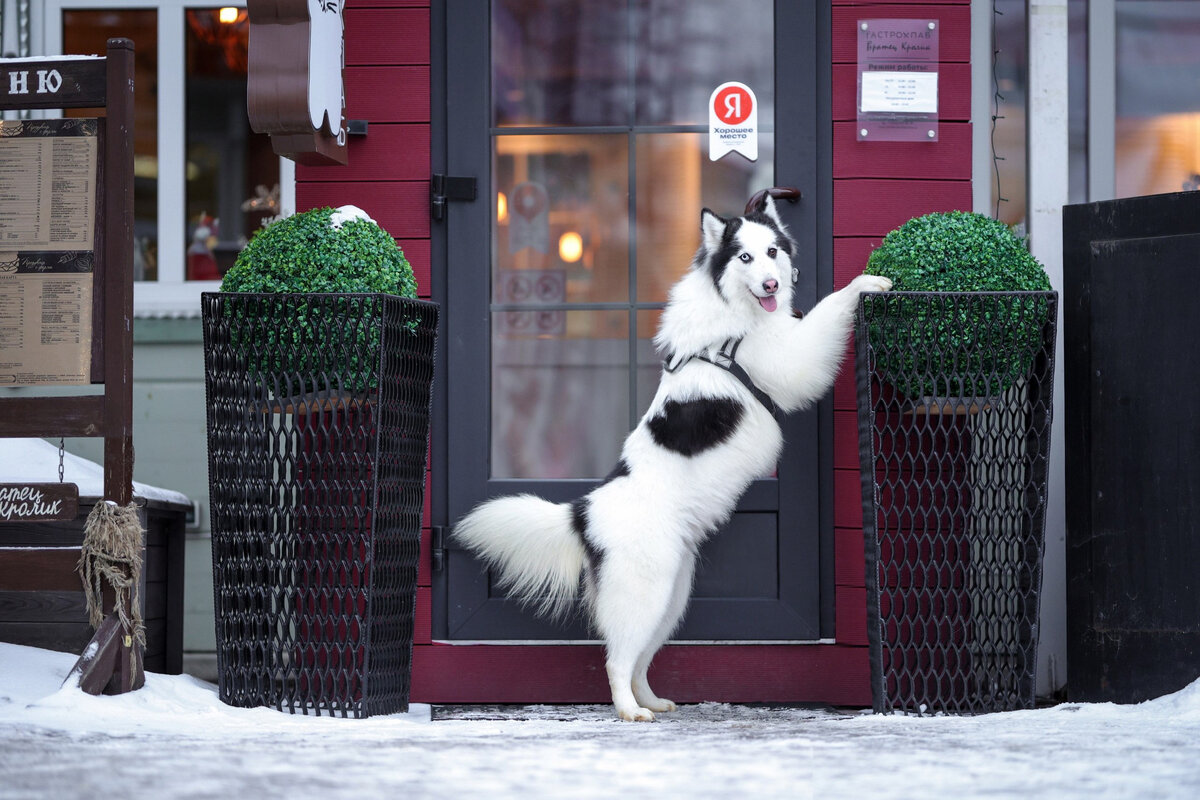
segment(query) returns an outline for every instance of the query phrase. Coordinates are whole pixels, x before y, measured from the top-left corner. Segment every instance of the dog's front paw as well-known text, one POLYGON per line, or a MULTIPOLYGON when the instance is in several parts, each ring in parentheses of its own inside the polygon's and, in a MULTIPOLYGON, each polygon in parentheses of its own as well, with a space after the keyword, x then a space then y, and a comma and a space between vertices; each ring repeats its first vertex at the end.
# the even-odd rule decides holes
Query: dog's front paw
POLYGON ((636 706, 626 708, 617 708, 618 715, 622 720, 632 722, 653 722, 655 719, 654 713, 649 709, 636 706))
POLYGON ((654 712, 673 712, 677 710, 677 705, 672 700, 661 698, 656 698, 651 701, 643 703, 644 706, 654 712))
POLYGON ((851 286, 857 293, 874 292, 885 292, 891 290, 893 283, 889 278, 875 275, 861 274, 852 281, 851 286))

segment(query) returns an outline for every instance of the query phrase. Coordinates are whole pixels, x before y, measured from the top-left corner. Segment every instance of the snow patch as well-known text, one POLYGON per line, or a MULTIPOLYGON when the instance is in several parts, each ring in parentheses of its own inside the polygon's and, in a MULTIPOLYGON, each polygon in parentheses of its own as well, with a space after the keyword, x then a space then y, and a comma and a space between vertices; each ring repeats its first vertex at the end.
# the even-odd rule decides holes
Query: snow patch
POLYGON ((330 220, 330 224, 333 229, 338 230, 347 222, 354 220, 365 220, 373 223, 375 222, 366 212, 354 205, 344 205, 334 210, 330 220))

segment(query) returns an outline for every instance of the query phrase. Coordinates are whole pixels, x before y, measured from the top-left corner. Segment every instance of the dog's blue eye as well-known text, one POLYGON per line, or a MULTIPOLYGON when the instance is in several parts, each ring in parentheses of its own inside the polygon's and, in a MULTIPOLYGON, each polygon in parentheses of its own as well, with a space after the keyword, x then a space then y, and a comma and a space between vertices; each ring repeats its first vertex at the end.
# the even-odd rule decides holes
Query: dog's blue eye
POLYGON ((753 257, 748 253, 744 252, 739 255, 739 259, 744 263, 749 263, 753 257))
POLYGON ((777 249, 773 247, 767 249, 768 256, 773 259, 777 256, 777 249))

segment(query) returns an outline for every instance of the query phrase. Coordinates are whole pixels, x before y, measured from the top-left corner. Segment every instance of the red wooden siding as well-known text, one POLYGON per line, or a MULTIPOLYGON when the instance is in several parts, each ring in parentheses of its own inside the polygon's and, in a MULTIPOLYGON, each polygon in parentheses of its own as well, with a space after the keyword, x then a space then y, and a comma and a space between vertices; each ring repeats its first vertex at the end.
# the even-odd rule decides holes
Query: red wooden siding
MULTIPOLYGON (((891 3, 833 0, 832 78, 834 209, 833 271, 835 288, 840 288, 862 272, 869 254, 888 232, 914 216, 934 211, 971 208, 971 154, 969 28, 970 9, 967 0, 931 0, 921 3, 891 3), (927 18, 939 20, 939 142, 857 142, 855 133, 857 82, 857 38, 858 19, 927 18)), ((866 600, 863 553, 861 478, 858 466, 855 383, 852 354, 834 388, 834 513, 835 535, 836 631, 837 646, 864 650, 866 645, 866 600)))
MULTIPOLYGON (((971 207, 969 0, 930 0, 904 3, 833 1, 832 77, 834 209, 833 267, 835 287, 842 287, 861 271, 870 252, 887 232, 910 218, 931 211, 971 207), (918 143, 856 142, 855 131, 857 19, 891 17, 938 19, 940 23, 939 141, 918 143)), ((369 121, 368 137, 351 139, 347 167, 297 168, 297 203, 300 208, 349 203, 361 206, 397 238, 414 267, 422 296, 429 296, 431 224, 428 205, 430 165, 430 37, 428 0, 349 0, 345 15, 347 117, 369 121)), ((669 646, 657 657, 651 673, 657 690, 679 701, 819 701, 848 705, 870 705, 862 544, 862 517, 852 357, 834 389, 835 644, 763 646, 669 646)), ((422 702, 606 702, 609 698, 601 647, 589 646, 446 645, 432 642, 429 513, 423 533, 416 622, 412 700, 422 702)))

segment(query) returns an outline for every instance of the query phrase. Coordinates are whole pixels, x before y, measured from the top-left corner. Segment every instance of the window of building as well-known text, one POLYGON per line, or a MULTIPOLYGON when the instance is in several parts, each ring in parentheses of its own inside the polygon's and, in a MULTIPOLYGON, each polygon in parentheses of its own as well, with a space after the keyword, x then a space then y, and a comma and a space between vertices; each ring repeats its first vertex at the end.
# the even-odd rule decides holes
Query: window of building
POLYGON ((249 236, 268 218, 280 212, 281 170, 284 184, 290 184, 290 170, 273 154, 268 137, 250 130, 246 109, 248 19, 244 5, 215 6, 176 0, 48 0, 43 23, 46 54, 103 54, 106 40, 117 35, 132 39, 135 46, 135 313, 139 316, 190 316, 199 314, 199 292, 214 289, 249 236))
MULTIPOLYGON (((1068 0, 1069 201, 1073 203, 1200 189, 1200 70, 1200 0, 1068 0)), ((975 67, 989 70, 993 102, 987 173, 974 178, 991 183, 991 200, 986 212, 1016 227, 1025 223, 1026 119, 1027 67, 1026 0, 990 0, 992 15, 992 61, 975 67)))

